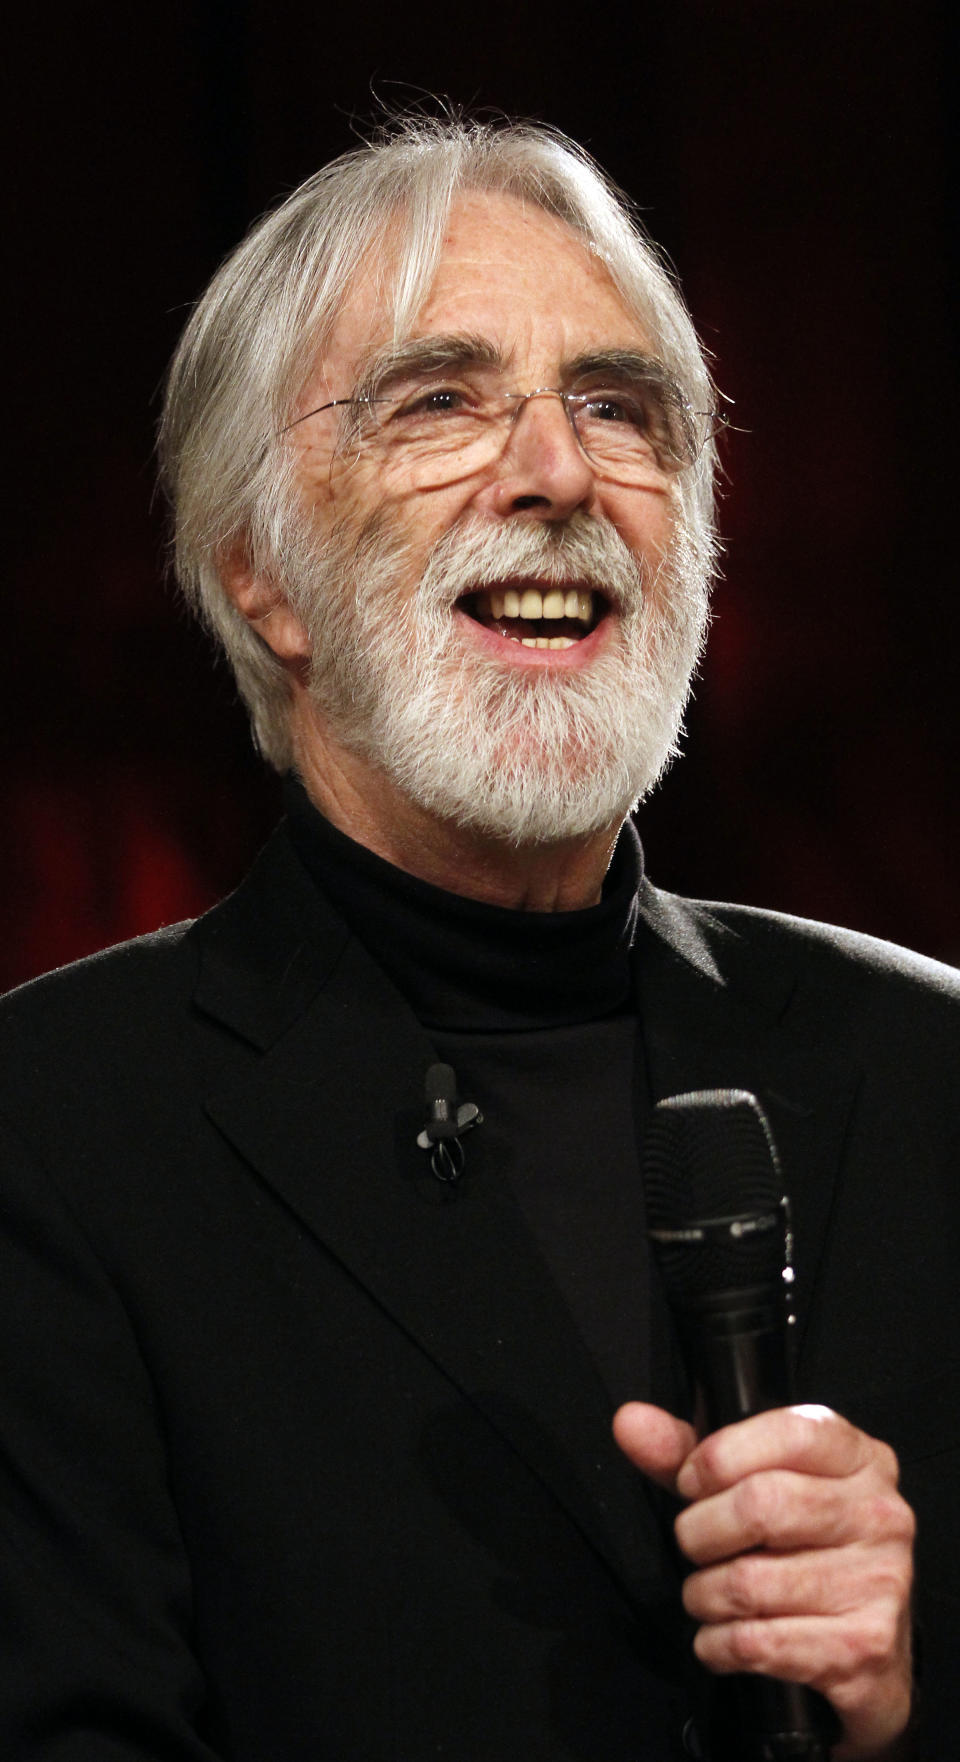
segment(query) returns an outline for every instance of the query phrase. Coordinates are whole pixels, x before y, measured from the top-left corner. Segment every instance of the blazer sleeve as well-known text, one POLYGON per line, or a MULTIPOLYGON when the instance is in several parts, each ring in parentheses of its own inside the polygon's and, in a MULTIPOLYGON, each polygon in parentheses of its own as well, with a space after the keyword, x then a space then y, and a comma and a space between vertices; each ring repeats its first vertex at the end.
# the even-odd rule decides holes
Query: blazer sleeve
POLYGON ((212 1762, 216 1754, 203 1739, 204 1683, 190 1644, 191 1588, 189 1568, 167 1482, 163 1429, 157 1401, 120 1295, 79 1224, 23 1144, 0 1122, 0 1644, 0 1755, 12 1762, 212 1762))

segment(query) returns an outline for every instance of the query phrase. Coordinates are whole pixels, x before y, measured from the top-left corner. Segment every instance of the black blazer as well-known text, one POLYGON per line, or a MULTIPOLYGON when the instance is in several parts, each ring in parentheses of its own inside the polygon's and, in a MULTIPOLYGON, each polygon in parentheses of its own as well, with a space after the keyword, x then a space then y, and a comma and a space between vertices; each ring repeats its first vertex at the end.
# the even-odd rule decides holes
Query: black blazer
MULTIPOLYGON (((196 925, 159 933, 21 989, 0 1008, 2 1163, 0 1254, 0 1751, 9 1762, 211 1762, 669 1762, 689 1708, 679 1660, 678 1588, 663 1509, 615 1449, 601 1379, 509 1192, 492 1177, 448 1192, 430 1178, 414 1142, 430 1042, 408 1008, 306 875, 281 828, 237 893, 196 925)), ((955 1056, 960 980, 952 971, 862 938, 750 911, 683 902, 646 886, 635 959, 654 1094, 725 1084, 755 1089, 771 1115, 796 1213, 804 1395, 830 1402, 901 1450, 906 1492, 918 1509, 927 1755, 942 1762, 957 1730, 957 1350, 951 1305, 957 1255, 955 1056)))

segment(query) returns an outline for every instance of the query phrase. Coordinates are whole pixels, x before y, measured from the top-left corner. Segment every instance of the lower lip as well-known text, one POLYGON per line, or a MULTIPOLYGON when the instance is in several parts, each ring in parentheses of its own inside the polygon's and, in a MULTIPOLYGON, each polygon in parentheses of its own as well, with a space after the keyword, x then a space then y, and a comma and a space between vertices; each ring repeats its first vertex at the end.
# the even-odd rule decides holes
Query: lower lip
POLYGON ((609 627, 613 621, 608 612, 590 632, 567 648, 559 649, 529 648, 517 639, 501 636, 495 629, 472 618, 457 607, 456 614, 460 630, 468 629, 471 642, 484 652, 502 662, 524 667, 546 667, 570 670, 588 664, 605 644, 609 627))

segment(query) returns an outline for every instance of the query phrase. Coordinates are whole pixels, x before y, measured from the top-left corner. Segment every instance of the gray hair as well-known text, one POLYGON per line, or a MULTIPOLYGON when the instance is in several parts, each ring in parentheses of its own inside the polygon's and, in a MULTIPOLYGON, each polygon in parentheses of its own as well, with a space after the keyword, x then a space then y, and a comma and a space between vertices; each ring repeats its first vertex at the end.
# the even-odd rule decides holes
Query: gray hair
MULTIPOLYGON (((406 336, 434 278, 451 203, 465 190, 509 194, 536 205, 565 223, 605 264, 615 285, 695 409, 708 411, 715 401, 710 377, 690 319, 669 272, 621 196, 581 148, 546 126, 416 118, 397 123, 375 140, 325 166, 255 226, 219 270, 192 314, 170 368, 159 442, 162 478, 174 512, 174 565, 185 598, 223 645, 263 756, 280 770, 291 763, 288 684, 283 665, 230 601, 219 574, 224 555, 242 549, 253 572, 276 578, 286 544, 292 485, 292 453, 282 437, 347 300, 357 271, 373 261, 383 276, 385 310, 391 307, 395 342, 406 336)), ((710 551, 714 451, 710 442, 683 476, 682 489, 690 535, 710 551)))

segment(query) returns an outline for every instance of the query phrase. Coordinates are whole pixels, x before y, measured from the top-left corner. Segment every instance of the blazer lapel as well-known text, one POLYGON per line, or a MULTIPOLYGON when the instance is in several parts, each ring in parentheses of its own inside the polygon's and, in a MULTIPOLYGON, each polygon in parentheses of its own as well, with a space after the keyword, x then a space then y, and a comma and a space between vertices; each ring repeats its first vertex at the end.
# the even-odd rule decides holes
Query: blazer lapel
POLYGON ((637 944, 637 969, 652 1099, 701 1089, 741 1087, 757 1095, 770 1121, 793 1214, 797 1273, 796 1304, 800 1342, 816 1287, 846 1125, 862 1074, 854 1064, 823 1053, 808 1032, 793 1030, 803 989, 801 943, 792 942, 786 959, 778 942, 745 935, 737 926, 739 914, 731 919, 644 885, 641 900, 642 929, 637 944))
POLYGON ((266 872, 227 903, 206 942, 196 1002, 262 1051, 216 1083, 206 1109, 217 1126, 330 1253, 336 1256, 462 1390, 553 1492, 622 1584, 643 1601, 654 1595, 664 1550, 655 1517, 637 1491, 635 1474, 611 1442, 609 1398, 507 1184, 471 1176, 469 1150, 464 1180, 451 1190, 436 1181, 414 1139, 422 1125, 424 1073, 437 1054, 405 1002, 304 875, 289 846, 266 856, 266 872), (281 884, 285 902, 282 922, 263 896, 281 884), (242 958, 252 933, 259 939, 254 973, 242 958))

